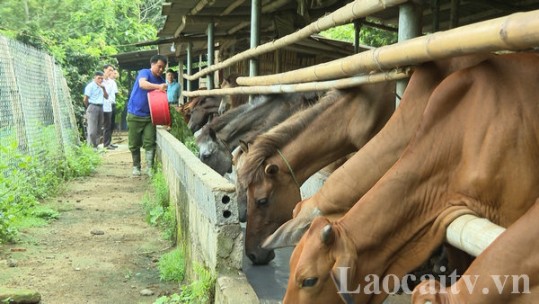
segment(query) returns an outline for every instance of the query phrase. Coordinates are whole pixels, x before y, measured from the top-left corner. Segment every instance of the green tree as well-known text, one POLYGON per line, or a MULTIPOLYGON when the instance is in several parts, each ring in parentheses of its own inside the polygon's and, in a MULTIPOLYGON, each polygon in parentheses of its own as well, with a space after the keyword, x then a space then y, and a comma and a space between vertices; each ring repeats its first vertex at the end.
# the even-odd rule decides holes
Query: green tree
MULTIPOLYGON (((360 44, 376 47, 391 44, 397 42, 397 35, 396 33, 383 30, 373 27, 366 26, 362 26, 360 32, 360 44)), ((355 41, 354 40, 354 24, 347 24, 341 26, 335 27, 327 30, 320 33, 320 35, 333 39, 351 42, 355 41)), ((377 21, 368 19, 369 22, 376 23, 377 21)))
POLYGON ((115 63, 110 56, 118 53, 141 49, 132 45, 137 42, 156 39, 157 33, 164 21, 161 12, 162 0, 93 0, 89 1, 73 0, 0 0, 0 34, 23 42, 50 53, 62 67, 66 77, 75 106, 77 116, 81 116, 84 111, 82 100, 84 86, 90 81, 94 71, 100 70, 104 63, 115 63))

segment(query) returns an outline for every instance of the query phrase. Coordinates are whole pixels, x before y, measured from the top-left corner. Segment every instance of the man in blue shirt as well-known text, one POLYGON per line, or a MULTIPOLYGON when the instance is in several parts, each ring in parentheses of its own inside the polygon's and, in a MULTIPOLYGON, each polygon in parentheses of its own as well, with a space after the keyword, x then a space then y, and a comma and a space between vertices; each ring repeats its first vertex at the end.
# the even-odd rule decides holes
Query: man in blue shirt
POLYGON ((87 143, 97 150, 97 146, 98 146, 104 119, 103 114, 103 107, 104 99, 109 97, 103 83, 104 76, 103 72, 98 71, 94 73, 94 77, 92 81, 86 85, 84 92, 83 103, 87 108, 86 112, 87 124, 87 143))
POLYGON ((150 60, 151 67, 148 69, 143 69, 139 71, 131 92, 127 107, 128 145, 132 155, 133 165, 133 176, 141 176, 141 160, 140 147, 145 148, 146 163, 147 167, 146 170, 147 174, 151 176, 156 144, 156 128, 152 123, 148 99, 148 92, 154 90, 166 91, 167 85, 162 75, 168 63, 167 57, 162 55, 153 55, 150 60))
POLYGON ((167 93, 167 97, 169 105, 176 105, 178 104, 178 100, 181 92, 181 86, 177 81, 177 72, 176 72, 171 69, 170 69, 166 71, 167 93))

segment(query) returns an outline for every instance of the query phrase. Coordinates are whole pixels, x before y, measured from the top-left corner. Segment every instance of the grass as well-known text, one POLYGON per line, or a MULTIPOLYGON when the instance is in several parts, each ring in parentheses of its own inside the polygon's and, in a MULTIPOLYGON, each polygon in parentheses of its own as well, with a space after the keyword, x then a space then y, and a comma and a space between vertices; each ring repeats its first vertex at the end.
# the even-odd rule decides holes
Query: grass
POLYGON ((170 296, 164 296, 157 299, 153 304, 209 304, 213 301, 216 277, 212 273, 207 270, 200 264, 194 263, 193 265, 197 280, 192 281, 189 285, 183 286, 180 294, 174 294, 170 296))
POLYGON ((158 263, 158 267, 160 274, 160 279, 163 281, 170 281, 179 282, 183 281, 185 274, 185 256, 183 252, 180 248, 176 248, 176 249, 165 254, 160 258, 158 263))
MULTIPOLYGON (((148 192, 143 197, 142 204, 146 214, 146 221, 150 224, 156 226, 163 232, 163 236, 169 240, 174 240, 175 234, 177 227, 174 205, 170 204, 168 183, 167 184, 161 168, 158 168, 151 179, 151 186, 148 192)), ((184 286, 181 293, 168 296, 164 296, 157 299, 153 304, 182 304, 186 303, 193 304, 205 304, 210 303, 214 296, 213 296, 215 285, 215 277, 201 265, 194 263, 193 268, 196 275, 197 279, 184 286)), ((184 251, 179 247, 163 255, 160 259, 158 265, 161 280, 166 281, 182 282, 185 277, 185 271, 188 261, 186 261, 184 251)))
POLYGON ((160 228, 163 232, 163 238, 169 240, 174 240, 176 228, 176 223, 174 206, 170 204, 169 195, 169 189, 163 174, 161 168, 158 168, 151 179, 151 186, 149 191, 145 193, 142 202, 142 204, 146 214, 146 221, 152 225, 160 228))

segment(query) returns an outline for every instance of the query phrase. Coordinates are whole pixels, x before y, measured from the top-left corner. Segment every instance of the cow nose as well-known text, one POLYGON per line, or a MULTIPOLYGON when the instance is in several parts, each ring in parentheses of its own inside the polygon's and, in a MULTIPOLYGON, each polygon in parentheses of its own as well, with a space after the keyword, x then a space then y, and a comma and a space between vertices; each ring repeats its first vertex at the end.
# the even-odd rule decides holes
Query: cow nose
POLYGON ((248 254, 247 253, 247 257, 252 261, 253 265, 265 265, 275 258, 275 252, 272 250, 259 250, 256 252, 252 252, 248 254))
POLYGON ((251 253, 251 254, 246 255, 248 256, 248 257, 251 261, 251 262, 255 263, 256 259, 256 255, 251 253))
POLYGON ((240 211, 239 214, 239 220, 242 224, 243 223, 247 222, 247 215, 245 211, 240 211))

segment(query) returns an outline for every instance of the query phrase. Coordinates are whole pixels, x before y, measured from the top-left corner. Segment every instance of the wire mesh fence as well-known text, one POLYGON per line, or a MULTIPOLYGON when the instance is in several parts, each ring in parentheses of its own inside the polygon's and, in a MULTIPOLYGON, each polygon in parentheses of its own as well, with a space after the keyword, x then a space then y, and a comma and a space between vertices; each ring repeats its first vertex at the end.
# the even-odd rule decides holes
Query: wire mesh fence
MULTIPOLYGON (((73 147, 80 144, 79 136, 72 103, 67 84, 60 67, 56 65, 53 58, 49 55, 39 50, 16 41, 0 36, 0 147, 15 147, 19 152, 37 157, 45 155, 64 158, 66 153, 73 147)), ((0 156, 0 163, 10 164, 10 153, 4 152, 10 149, 2 149, 0 156)))

